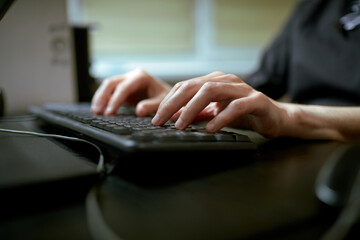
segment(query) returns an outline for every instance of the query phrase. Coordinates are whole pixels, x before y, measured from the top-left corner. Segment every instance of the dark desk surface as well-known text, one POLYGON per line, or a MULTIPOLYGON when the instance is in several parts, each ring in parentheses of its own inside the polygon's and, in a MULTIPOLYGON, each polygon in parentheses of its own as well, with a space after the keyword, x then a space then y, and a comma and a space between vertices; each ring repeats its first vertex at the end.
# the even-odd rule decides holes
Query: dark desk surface
MULTIPOLYGON (((266 140, 251 132, 250 136, 258 145, 258 150, 249 153, 239 152, 224 154, 201 155, 197 153, 185 153, 186 159, 180 159, 169 154, 158 156, 153 160, 126 159, 117 169, 117 175, 107 177, 95 184, 88 195, 88 207, 86 211, 85 194, 77 196, 70 202, 71 196, 64 202, 59 198, 57 203, 34 211, 25 211, 15 216, 8 216, 0 220, 0 239, 50 239, 88 239, 91 235, 103 238, 105 234, 115 235, 122 239, 303 239, 318 239, 330 223, 323 215, 323 208, 315 196, 314 185, 318 171, 331 154, 341 143, 329 141, 305 141, 289 139, 266 140)), ((89 191, 89 186, 80 185, 78 187, 89 191)), ((18 206, 8 206, 14 209, 18 206)))

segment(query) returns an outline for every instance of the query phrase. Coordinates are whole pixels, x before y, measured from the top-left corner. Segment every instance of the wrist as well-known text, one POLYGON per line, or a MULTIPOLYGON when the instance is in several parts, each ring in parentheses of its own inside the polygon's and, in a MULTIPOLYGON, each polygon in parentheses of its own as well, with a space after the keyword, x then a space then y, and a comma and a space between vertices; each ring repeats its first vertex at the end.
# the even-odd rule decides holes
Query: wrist
POLYGON ((293 137, 307 139, 333 139, 340 140, 342 137, 336 126, 334 126, 332 119, 326 109, 322 106, 314 106, 295 104, 286 104, 286 108, 287 118, 284 125, 284 131, 283 136, 293 137))
POLYGON ((297 127, 302 120, 301 121, 302 114, 302 110, 298 105, 294 104, 284 103, 280 102, 276 102, 277 107, 280 109, 280 114, 279 125, 278 123, 279 128, 275 137, 292 137, 296 135, 297 127))

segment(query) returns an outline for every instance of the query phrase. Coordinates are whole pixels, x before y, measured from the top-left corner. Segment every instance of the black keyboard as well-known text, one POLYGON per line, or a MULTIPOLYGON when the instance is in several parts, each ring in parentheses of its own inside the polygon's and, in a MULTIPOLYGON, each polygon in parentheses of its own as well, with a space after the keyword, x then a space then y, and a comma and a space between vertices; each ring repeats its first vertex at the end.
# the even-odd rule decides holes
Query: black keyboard
POLYGON ((102 143, 123 152, 146 151, 178 151, 189 150, 193 151, 216 150, 237 150, 252 149, 256 148, 254 143, 251 142, 248 136, 232 132, 221 131, 217 133, 210 133, 206 132, 205 128, 195 125, 190 125, 186 130, 177 130, 172 122, 168 122, 162 126, 154 126, 151 122, 151 117, 137 117, 134 113, 134 109, 127 107, 121 107, 115 116, 109 116, 95 115, 91 113, 89 104, 55 104, 48 104, 43 107, 31 107, 30 112, 34 114, 44 121, 66 129, 71 131, 78 136, 84 136, 88 139, 92 139, 102 143))

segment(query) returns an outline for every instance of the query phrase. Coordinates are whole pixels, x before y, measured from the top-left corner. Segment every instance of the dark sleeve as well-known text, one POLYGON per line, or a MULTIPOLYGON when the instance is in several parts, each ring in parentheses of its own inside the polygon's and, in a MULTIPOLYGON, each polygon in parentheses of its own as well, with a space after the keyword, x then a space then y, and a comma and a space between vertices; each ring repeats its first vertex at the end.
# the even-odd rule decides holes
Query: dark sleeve
POLYGON ((274 99, 278 99, 286 93, 287 87, 287 82, 289 70, 289 65, 291 50, 291 34, 294 20, 296 16, 296 9, 290 18, 281 31, 265 51, 262 56, 260 62, 259 66, 256 71, 245 77, 244 79, 249 85, 258 90, 262 92, 268 96, 274 99))

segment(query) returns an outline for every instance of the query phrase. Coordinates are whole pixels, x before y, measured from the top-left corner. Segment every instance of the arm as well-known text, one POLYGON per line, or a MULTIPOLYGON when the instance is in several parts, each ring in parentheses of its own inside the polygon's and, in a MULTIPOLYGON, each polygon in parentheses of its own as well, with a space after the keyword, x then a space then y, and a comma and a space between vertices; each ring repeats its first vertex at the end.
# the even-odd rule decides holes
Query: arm
POLYGON ((351 141, 360 138, 360 107, 339 107, 317 106, 306 105, 288 104, 281 104, 288 114, 288 118, 286 126, 280 135, 310 139, 330 139, 344 141, 351 141))

